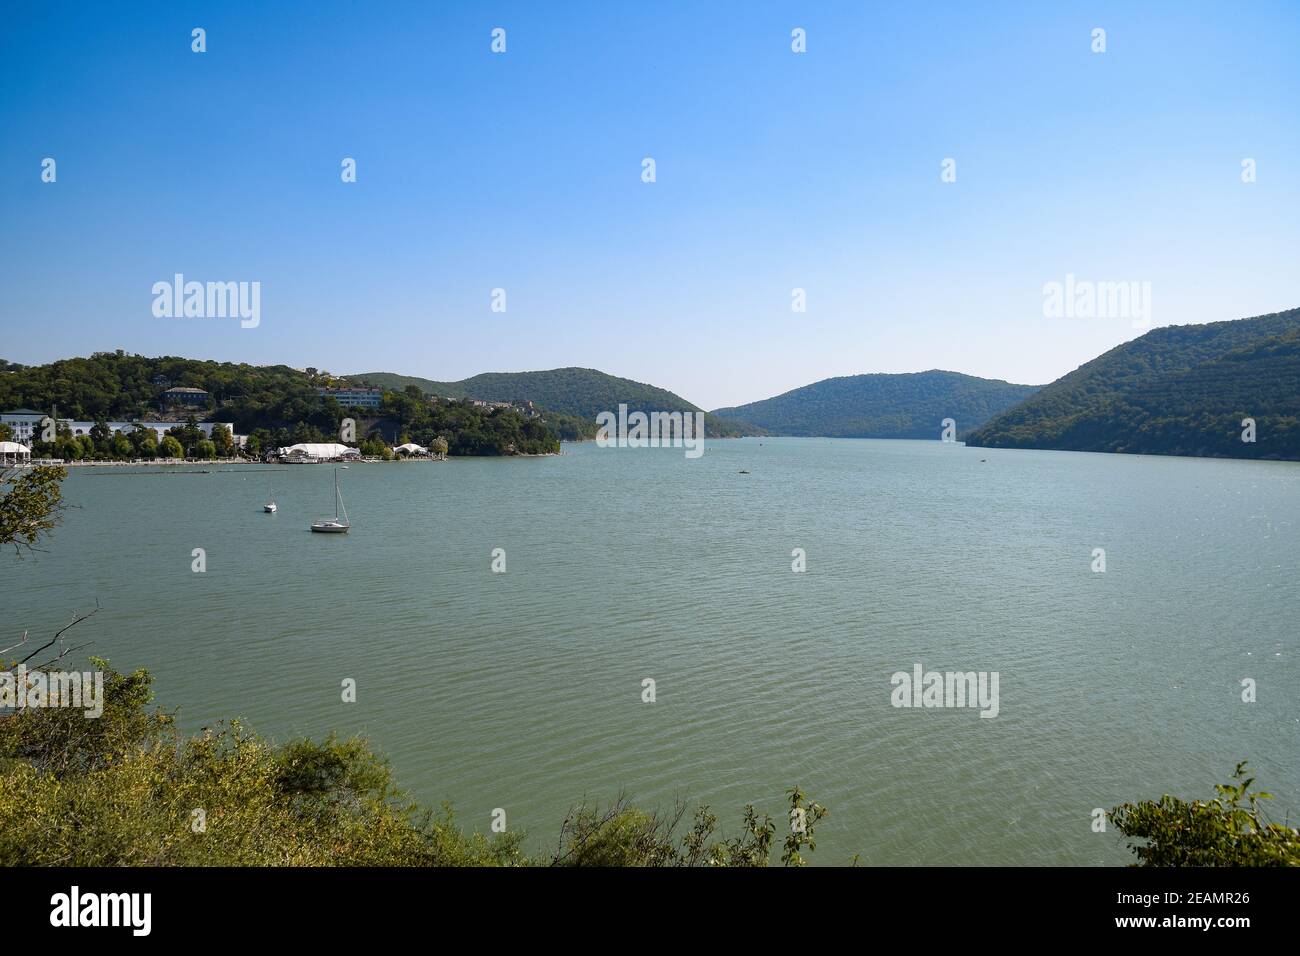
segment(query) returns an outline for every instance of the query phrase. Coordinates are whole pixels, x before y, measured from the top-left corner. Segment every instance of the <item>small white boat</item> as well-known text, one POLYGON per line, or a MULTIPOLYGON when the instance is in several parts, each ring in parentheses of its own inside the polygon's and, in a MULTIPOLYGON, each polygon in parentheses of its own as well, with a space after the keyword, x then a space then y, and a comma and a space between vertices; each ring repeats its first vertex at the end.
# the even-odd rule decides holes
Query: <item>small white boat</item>
POLYGON ((264 512, 269 513, 275 513, 277 510, 277 504, 273 501, 264 505, 264 512))
POLYGON ((336 509, 334 518, 313 522, 310 527, 311 532, 330 533, 347 533, 350 527, 345 508, 343 504, 338 485, 338 476, 336 467, 335 472, 335 497, 336 509))
POLYGON ((268 501, 264 506, 264 513, 275 513, 277 510, 277 506, 274 499, 272 484, 269 475, 268 478, 268 501))

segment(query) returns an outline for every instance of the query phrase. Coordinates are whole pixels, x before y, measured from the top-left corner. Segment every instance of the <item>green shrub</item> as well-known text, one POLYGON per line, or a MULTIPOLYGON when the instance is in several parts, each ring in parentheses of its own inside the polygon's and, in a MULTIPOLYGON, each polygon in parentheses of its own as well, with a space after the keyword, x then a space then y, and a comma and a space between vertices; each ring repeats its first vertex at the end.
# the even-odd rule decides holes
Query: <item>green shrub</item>
POLYGON ((1247 764, 1243 761, 1236 766, 1232 782, 1215 786, 1217 796, 1212 800, 1187 802, 1165 794, 1160 800, 1123 804, 1110 810, 1110 819, 1126 836, 1138 838, 1146 842, 1129 844, 1141 866, 1300 866, 1300 830, 1267 821, 1259 801, 1271 799, 1271 794, 1248 790, 1255 778, 1245 777, 1247 764))
MULTIPOLYGON (((571 812, 562 832, 561 848, 551 857, 528 857, 521 849, 523 835, 467 833, 457 826, 450 805, 436 811, 416 805, 394 786, 391 767, 361 739, 294 740, 277 747, 235 720, 187 737, 177 731, 173 715, 151 707, 153 679, 145 669, 121 675, 100 658, 91 663, 105 674, 103 715, 87 719, 82 710, 57 707, 22 709, 0 717, 0 865, 122 866, 127 865, 245 866, 510 866, 533 865, 600 866, 766 865, 776 825, 747 807, 744 834, 734 841, 710 842, 716 822, 706 806, 696 813, 696 826, 679 842, 674 834, 684 811, 665 819, 619 800, 604 813, 584 805, 571 812)), ((800 866, 799 847, 812 848, 812 828, 825 812, 814 803, 804 809, 802 792, 791 790, 791 809, 801 811, 806 828, 787 839, 783 863, 800 866)))

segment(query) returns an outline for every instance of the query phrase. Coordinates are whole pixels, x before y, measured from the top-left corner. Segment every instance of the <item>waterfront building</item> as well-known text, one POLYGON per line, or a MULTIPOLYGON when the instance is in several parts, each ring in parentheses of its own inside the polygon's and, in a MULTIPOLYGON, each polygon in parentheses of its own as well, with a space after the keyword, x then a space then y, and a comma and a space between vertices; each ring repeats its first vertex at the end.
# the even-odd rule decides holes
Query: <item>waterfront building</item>
MULTIPOLYGON (((40 438, 40 423, 46 417, 45 413, 28 409, 19 409, 15 411, 0 413, 0 422, 10 426, 15 441, 29 445, 40 438)), ((111 433, 122 433, 128 435, 138 426, 154 430, 157 441, 161 441, 168 430, 184 425, 184 422, 141 422, 114 421, 105 423, 111 433)), ((60 418, 60 425, 67 427, 73 437, 90 434, 95 422, 60 418)), ((216 422, 197 422, 197 426, 209 439, 216 422)), ((247 439, 247 435, 232 435, 235 444, 242 449, 247 439)), ((229 428, 234 428, 228 423, 224 423, 229 428)))
POLYGON ((300 443, 278 448, 276 454, 283 461, 291 463, 308 463, 359 458, 360 454, 359 450, 339 443, 300 443))
POLYGON ((0 441, 0 466, 11 466, 29 464, 31 459, 30 449, 25 445, 11 441, 0 441))

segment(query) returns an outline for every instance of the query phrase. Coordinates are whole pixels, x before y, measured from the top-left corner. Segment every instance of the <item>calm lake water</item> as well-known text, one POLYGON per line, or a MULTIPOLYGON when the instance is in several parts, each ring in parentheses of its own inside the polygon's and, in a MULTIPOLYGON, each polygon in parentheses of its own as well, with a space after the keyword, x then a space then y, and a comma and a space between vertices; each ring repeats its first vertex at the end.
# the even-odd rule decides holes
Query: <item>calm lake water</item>
POLYGON ((308 522, 334 510, 331 466, 239 467, 224 473, 126 477, 119 469, 74 469, 64 488, 72 509, 44 555, 0 562, 6 633, 46 634, 98 600, 104 610, 71 633, 121 668, 151 668, 160 704, 179 707, 187 731, 236 714, 278 740, 333 731, 365 734, 392 760, 400 782, 423 802, 453 801, 462 824, 485 831, 497 806, 534 849, 552 848, 566 808, 585 797, 605 802, 624 789, 643 805, 668 809, 676 797, 711 804, 731 835, 747 802, 780 818, 784 789, 797 783, 831 811, 819 830, 814 863, 921 864, 1122 864, 1131 859, 1117 833, 1091 833, 1091 809, 1164 793, 1206 798, 1239 759, 1249 759, 1279 818, 1300 819, 1299 466, 1292 464, 980 449, 930 442, 801 439, 711 441, 698 461, 671 449, 601 449, 582 443, 553 458, 355 465, 339 474, 353 529, 347 536, 311 535, 308 522), (894 709, 890 676, 920 663, 937 670, 999 672, 999 716, 982 720, 974 709, 894 709), (1258 703, 1242 704, 1240 681, 1258 681, 1258 703), (492 549, 505 548, 507 573, 490 572, 492 549), (357 680, 358 702, 341 702, 340 682, 357 680), (807 573, 792 573, 792 548, 807 551, 807 573), (206 549, 207 572, 191 572, 193 548, 206 549), (642 679, 656 680, 657 702, 642 703, 642 679), (1093 548, 1106 549, 1106 573, 1092 572, 1093 548), (261 513, 271 480, 279 514, 261 513))

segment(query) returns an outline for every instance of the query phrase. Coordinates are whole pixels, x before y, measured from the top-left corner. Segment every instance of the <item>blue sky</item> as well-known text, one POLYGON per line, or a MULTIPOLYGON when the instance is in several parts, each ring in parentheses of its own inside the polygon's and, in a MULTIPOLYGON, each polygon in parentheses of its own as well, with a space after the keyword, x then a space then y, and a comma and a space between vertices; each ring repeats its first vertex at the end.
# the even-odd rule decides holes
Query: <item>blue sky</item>
POLYGON ((1046 319, 1042 285, 1066 278, 1151 282, 1153 325, 1211 321, 1300 307, 1300 3, 723 3, 314 3, 26 4, 7 11, 0 34, 0 356, 28 364, 105 349, 356 371, 382 369, 451 380, 481 372, 583 365, 667 387, 708 408, 757 400, 832 375, 946 368, 1019 382, 1044 383, 1138 333, 1127 319, 1046 319), (262 283, 262 323, 252 330, 226 319, 155 318, 151 286, 179 271, 189 279, 262 283), (356 158, 358 182, 340 182, 342 158, 356 158), (191 28, 207 30, 207 53, 191 52, 191 28), (507 53, 490 52, 492 28, 506 29, 507 53), (790 51, 792 28, 807 30, 807 53, 790 51), (57 182, 41 182, 42 158, 57 159, 57 182), (507 312, 491 312, 491 289, 506 289, 507 312), (806 289, 807 313, 790 311, 794 287, 806 289), (1241 159, 1256 160, 1257 182, 1241 182, 1241 159), (940 182, 940 163, 955 158, 957 182, 940 182), (641 160, 655 158, 657 182, 641 182, 641 160), (1106 53, 1091 52, 1093 28, 1106 29, 1106 53))

